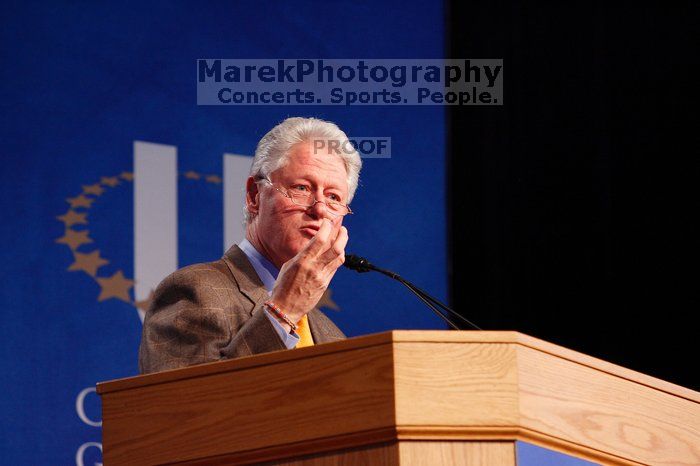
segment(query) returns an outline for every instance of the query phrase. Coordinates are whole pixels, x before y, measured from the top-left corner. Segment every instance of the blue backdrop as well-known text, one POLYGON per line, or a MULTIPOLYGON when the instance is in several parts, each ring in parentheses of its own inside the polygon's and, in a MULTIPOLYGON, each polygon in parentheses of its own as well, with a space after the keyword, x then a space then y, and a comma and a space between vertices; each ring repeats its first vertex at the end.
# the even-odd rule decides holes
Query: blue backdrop
MULTIPOLYGON (((260 2, 151 3, 122 2, 118 4, 4 2, 0 8, 4 26, 0 31, 0 88, 2 160, 2 286, 2 372, 5 377, 0 405, 2 454, 4 464, 93 464, 100 461, 99 399, 92 389, 96 382, 136 374, 141 323, 133 303, 134 251, 133 188, 133 143, 137 140, 177 146, 179 173, 192 171, 215 178, 179 178, 179 265, 216 259, 222 254, 223 231, 221 178, 223 153, 252 154, 259 137, 288 115, 315 116, 336 122, 350 135, 392 138, 392 158, 366 160, 349 225, 350 250, 400 273, 441 298, 446 299, 445 188, 445 120, 443 107, 301 107, 285 106, 201 107, 196 105, 196 59, 201 58, 438 58, 444 56, 442 3, 414 2, 278 2, 261 8, 260 2)), ((349 336, 400 328, 444 328, 441 322, 398 285, 380 276, 363 276, 341 269, 332 285, 334 301, 341 310, 327 313, 349 336)))

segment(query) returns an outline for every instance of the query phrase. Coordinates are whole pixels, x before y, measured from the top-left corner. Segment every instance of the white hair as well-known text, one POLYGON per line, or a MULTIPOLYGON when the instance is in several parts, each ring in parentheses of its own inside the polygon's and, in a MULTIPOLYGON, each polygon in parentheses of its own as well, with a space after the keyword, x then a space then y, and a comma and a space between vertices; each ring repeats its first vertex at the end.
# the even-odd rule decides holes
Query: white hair
MULTIPOLYGON (((256 149, 249 176, 256 177, 267 177, 276 170, 283 167, 287 162, 292 148, 299 143, 321 140, 334 142, 334 147, 339 148, 333 152, 342 157, 347 173, 347 182, 349 191, 348 204, 352 201, 358 185, 362 162, 358 153, 350 143, 346 134, 334 123, 320 119, 312 118, 292 117, 284 120, 269 131, 259 142, 256 149)), ((246 210, 246 221, 248 221, 248 214, 246 210)))

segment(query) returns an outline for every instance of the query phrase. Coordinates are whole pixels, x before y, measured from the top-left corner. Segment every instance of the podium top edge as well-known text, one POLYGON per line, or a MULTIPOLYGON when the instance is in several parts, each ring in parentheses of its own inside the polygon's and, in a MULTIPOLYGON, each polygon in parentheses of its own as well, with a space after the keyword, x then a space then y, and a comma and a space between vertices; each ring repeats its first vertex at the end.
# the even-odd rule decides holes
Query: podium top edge
POLYGON ((658 390, 696 402, 700 404, 700 392, 695 391, 564 347, 515 331, 472 331, 420 330, 395 330, 385 332, 355 337, 331 343, 291 350, 281 351, 234 359, 218 361, 155 373, 97 383, 97 393, 101 395, 124 390, 227 372, 231 372, 269 364, 281 363, 321 355, 355 350, 375 346, 408 343, 422 343, 509 344, 522 346, 579 364, 658 390))

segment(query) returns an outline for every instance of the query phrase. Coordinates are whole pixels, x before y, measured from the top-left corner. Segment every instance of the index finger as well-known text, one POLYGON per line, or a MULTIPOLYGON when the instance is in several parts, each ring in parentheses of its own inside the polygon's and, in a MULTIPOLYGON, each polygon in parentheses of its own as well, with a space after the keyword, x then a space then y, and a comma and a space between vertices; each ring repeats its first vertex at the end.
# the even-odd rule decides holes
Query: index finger
POLYGON ((339 259, 339 263, 334 265, 337 267, 344 262, 345 248, 349 239, 348 232, 346 227, 341 227, 339 233, 336 238, 332 243, 330 248, 321 256, 324 261, 331 263, 335 263, 339 259))
POLYGON ((309 242, 304 249, 305 252, 310 255, 316 256, 326 251, 330 246, 330 237, 332 229, 331 223, 328 219, 324 218, 319 229, 314 236, 309 242))

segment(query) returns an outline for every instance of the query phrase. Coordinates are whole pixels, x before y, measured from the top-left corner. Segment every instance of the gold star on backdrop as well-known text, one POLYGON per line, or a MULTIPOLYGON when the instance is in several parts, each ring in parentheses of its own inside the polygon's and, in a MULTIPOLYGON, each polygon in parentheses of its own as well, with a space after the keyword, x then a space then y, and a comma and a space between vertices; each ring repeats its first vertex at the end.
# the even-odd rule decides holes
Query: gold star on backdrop
POLYGON ((104 191, 104 188, 101 187, 99 183, 95 183, 97 184, 89 185, 83 185, 82 187, 85 194, 92 194, 96 196, 100 196, 104 191))
MULTIPOLYGON (((91 276, 100 285, 99 302, 114 298, 125 302, 136 307, 143 312, 147 311, 153 301, 154 291, 150 291, 149 295, 146 299, 134 302, 131 298, 131 291, 135 282, 125 277, 121 269, 109 277, 97 277, 98 270, 103 266, 111 262, 105 258, 101 257, 100 249, 86 253, 76 252, 81 245, 94 242, 89 236, 89 230, 74 230, 70 227, 77 224, 88 225, 87 212, 79 213, 72 209, 84 208, 89 210, 97 199, 86 195, 100 196, 106 191, 105 187, 115 188, 124 181, 133 182, 135 177, 133 173, 125 171, 117 176, 107 177, 101 177, 100 182, 92 185, 82 185, 83 193, 73 198, 65 199, 72 206, 65 214, 55 217, 65 225, 65 234, 54 242, 67 245, 73 253, 74 262, 68 267, 67 271, 82 271, 91 276)), ((199 180, 203 179, 208 183, 219 184, 223 182, 222 178, 214 174, 207 175, 191 170, 182 174, 186 179, 199 180)), ((327 289, 316 306, 340 311, 339 306, 333 301, 331 289, 327 289)))
POLYGON ((108 278, 103 278, 97 277, 96 280, 100 285, 101 289, 100 295, 97 297, 99 302, 112 298, 116 298, 131 304, 129 292, 134 283, 134 281, 125 278, 121 270, 118 270, 115 274, 108 278))
POLYGON ((80 245, 88 243, 92 243, 94 241, 88 236, 90 231, 86 230, 76 231, 70 229, 66 229, 64 236, 55 240, 56 244, 57 243, 65 244, 69 246, 71 250, 75 251, 80 245))
POLYGON ((95 200, 84 196, 86 195, 82 194, 77 197, 73 198, 67 198, 66 201, 71 205, 71 209, 73 209, 81 207, 90 208, 94 201, 95 200))
POLYGON ((321 298, 316 307, 330 309, 338 311, 341 309, 332 299, 332 292, 330 288, 327 288, 321 298))
POLYGON ((59 220, 63 222, 66 227, 69 227, 76 224, 88 224, 86 219, 87 213, 78 213, 72 210, 68 210, 64 215, 55 217, 59 220))
POLYGON ((101 177, 101 183, 107 186, 114 187, 115 187, 120 183, 118 177, 101 177))
POLYGON ((83 271, 91 276, 95 277, 98 269, 103 265, 107 264, 110 262, 100 257, 100 251, 98 250, 85 254, 74 251, 74 256, 75 262, 69 266, 68 271, 83 271))

